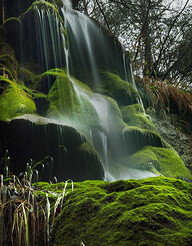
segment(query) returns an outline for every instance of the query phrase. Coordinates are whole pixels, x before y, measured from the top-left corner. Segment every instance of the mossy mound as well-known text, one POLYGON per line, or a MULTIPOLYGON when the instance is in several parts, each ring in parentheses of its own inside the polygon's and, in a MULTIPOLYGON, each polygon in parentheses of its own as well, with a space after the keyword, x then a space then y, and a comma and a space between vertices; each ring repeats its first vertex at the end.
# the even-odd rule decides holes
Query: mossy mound
POLYGON ((0 76, 0 120, 5 121, 17 116, 22 115, 28 113, 33 113, 36 111, 36 107, 34 102, 28 93, 27 93, 16 83, 10 80, 5 78, 4 76, 0 76))
POLYGON ((76 126, 80 129, 86 131, 87 125, 90 128, 96 128, 100 127, 99 119, 96 111, 90 100, 92 96, 92 92, 88 86, 73 78, 68 76, 64 70, 58 69, 54 69, 49 71, 42 75, 43 79, 47 76, 55 80, 50 90, 48 95, 51 102, 48 112, 48 117, 55 118, 69 122, 76 126))
POLYGON ((23 85, 19 86, 28 94, 29 94, 31 98, 32 98, 35 103, 36 107, 36 113, 41 116, 45 117, 47 114, 48 108, 49 110, 50 101, 49 97, 43 93, 35 90, 30 89, 23 85))
POLYGON ((156 173, 158 173, 167 177, 180 178, 184 179, 185 180, 192 180, 192 176, 189 171, 185 166, 183 162, 176 152, 174 150, 166 148, 148 146, 128 157, 123 159, 121 162, 122 163, 130 168, 149 171, 156 173))
POLYGON ((142 129, 148 129, 154 131, 156 131, 156 129, 154 125, 150 119, 144 114, 144 111, 141 105, 139 104, 134 104, 132 105, 126 106, 121 109, 121 114, 122 112, 124 122, 128 125, 130 126, 134 126, 138 127, 142 129))
POLYGON ((118 75, 111 73, 107 71, 100 71, 100 79, 102 87, 102 91, 98 88, 96 88, 98 92, 104 93, 109 96, 116 100, 119 106, 131 105, 132 104, 138 103, 139 99, 139 95, 135 89, 132 84, 128 83, 128 82, 121 79, 118 75))
MULTIPOLYGON (((104 245, 108 246, 119 245, 168 245, 172 246, 185 245, 191 245, 192 239, 192 184, 176 179, 160 177, 137 180, 119 181, 109 183, 102 181, 87 181, 80 183, 75 183, 73 192, 69 186, 68 194, 65 198, 63 209, 55 221, 53 230, 56 245, 78 245, 82 242, 86 245, 104 245)), ((51 190, 61 194, 64 184, 51 185, 44 183, 38 187, 44 190, 51 190)))

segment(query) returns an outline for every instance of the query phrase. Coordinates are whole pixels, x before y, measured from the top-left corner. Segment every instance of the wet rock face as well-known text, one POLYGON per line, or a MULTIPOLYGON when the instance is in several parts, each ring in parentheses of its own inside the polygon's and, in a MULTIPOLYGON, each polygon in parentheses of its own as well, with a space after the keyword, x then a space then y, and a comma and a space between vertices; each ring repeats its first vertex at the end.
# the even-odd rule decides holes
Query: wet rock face
POLYGON ((184 162, 187 168, 191 170, 192 172, 192 154, 191 156, 192 150, 192 132, 190 132, 190 128, 187 124, 184 129, 182 122, 177 115, 173 114, 169 117, 168 115, 166 118, 160 118, 150 111, 147 111, 149 114, 158 131, 165 141, 171 145, 178 153, 181 158, 184 162))
MULTIPOLYGON (((99 179, 104 179, 104 174, 103 169, 100 161, 96 153, 92 151, 91 147, 82 150, 81 145, 87 141, 85 137, 79 133, 76 129, 68 126, 60 125, 48 121, 41 124, 36 124, 29 120, 23 119, 15 119, 7 123, 4 122, 0 124, 0 130, 1 134, 0 138, 4 151, 8 149, 15 174, 17 175, 25 170, 27 164, 32 159, 35 163, 44 159, 45 157, 50 156, 44 163, 48 165, 48 168, 45 167, 43 179, 49 180, 55 176, 60 180, 73 179, 71 180, 99 179), (52 164, 51 158, 53 158, 53 162, 52 164)), ((40 173, 43 167, 39 166, 39 171, 40 173)))
POLYGON ((5 7, 5 16, 6 18, 15 17, 19 17, 19 15, 23 14, 31 5, 34 1, 35 0, 7 0, 9 1, 4 1, 5 7))

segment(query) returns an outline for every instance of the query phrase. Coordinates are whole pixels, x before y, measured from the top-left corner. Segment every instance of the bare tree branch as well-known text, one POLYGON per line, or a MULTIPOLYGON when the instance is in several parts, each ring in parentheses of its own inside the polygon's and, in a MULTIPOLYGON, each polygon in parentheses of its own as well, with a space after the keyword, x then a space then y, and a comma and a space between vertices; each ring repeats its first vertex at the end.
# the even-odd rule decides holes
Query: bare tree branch
POLYGON ((154 65, 153 71, 156 71, 157 69, 157 67, 161 58, 164 47, 168 39, 172 29, 176 23, 177 21, 177 20, 181 14, 182 14, 189 2, 189 0, 187 0, 184 6, 177 16, 175 18, 173 22, 172 23, 172 24, 169 29, 167 34, 161 47, 157 61, 155 63, 155 67, 154 65))

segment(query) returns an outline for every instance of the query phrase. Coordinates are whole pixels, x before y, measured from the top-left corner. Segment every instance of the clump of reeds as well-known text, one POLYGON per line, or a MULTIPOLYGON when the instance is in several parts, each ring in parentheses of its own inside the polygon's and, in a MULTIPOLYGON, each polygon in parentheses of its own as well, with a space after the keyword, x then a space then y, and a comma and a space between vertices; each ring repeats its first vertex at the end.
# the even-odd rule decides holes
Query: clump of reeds
POLYGON ((191 127, 192 123, 191 121, 192 117, 192 95, 178 87, 176 84, 170 84, 167 82, 158 81, 147 79, 149 78, 144 78, 143 80, 143 84, 144 88, 148 95, 150 101, 152 105, 155 109, 157 113, 162 113, 172 115, 170 114, 175 114, 179 115, 180 120, 183 125, 184 123, 186 127, 191 127))
POLYGON ((26 170, 21 177, 16 177, 15 175, 11 175, 9 171, 9 166, 8 166, 10 159, 8 155, 8 151, 6 151, 6 155, 3 159, 3 163, 7 165, 4 169, 6 173, 0 175, 0 245, 15 245, 13 246, 22 245, 48 245, 47 228, 47 222, 46 209, 42 207, 38 201, 31 184, 33 175, 36 170, 28 164, 26 170))
MULTIPOLYGON (((40 163, 34 163, 31 159, 31 164, 27 164, 26 170, 18 176, 12 175, 9 170, 9 166, 10 158, 7 150, 5 156, 2 160, 2 163, 6 165, 4 169, 5 173, 0 175, 0 246, 5 246, 10 245, 17 246, 28 245, 26 246, 39 245, 37 246, 46 245, 50 245, 51 237, 51 216, 52 218, 52 223, 54 223, 55 217, 59 215, 63 205, 64 197, 66 193, 67 181, 65 183, 62 194, 54 199, 56 200, 55 205, 53 203, 53 211, 51 215, 51 206, 49 201, 48 194, 45 195, 46 199, 41 203, 38 198, 35 192, 37 188, 33 187, 32 181, 35 181, 38 188, 39 175, 36 169, 37 165, 42 165, 41 161, 40 163)), ((73 188, 73 181, 72 186, 73 188)))

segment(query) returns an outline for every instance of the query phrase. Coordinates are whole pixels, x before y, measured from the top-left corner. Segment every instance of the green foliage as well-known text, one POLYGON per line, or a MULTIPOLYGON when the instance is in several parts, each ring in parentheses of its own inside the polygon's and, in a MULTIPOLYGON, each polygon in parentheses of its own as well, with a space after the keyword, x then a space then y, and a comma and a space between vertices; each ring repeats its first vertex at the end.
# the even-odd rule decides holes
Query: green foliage
MULTIPOLYGON (((55 236, 55 244, 79 245, 82 240, 85 245, 173 245, 191 245, 192 235, 191 236, 192 222, 192 216, 191 212, 192 206, 192 195, 191 197, 192 185, 180 180, 169 178, 158 177, 138 180, 118 181, 110 183, 102 181, 87 181, 80 183, 74 183, 74 188, 72 193, 69 188, 61 213, 56 217, 53 229, 55 236)), ((56 184, 50 185, 45 183, 41 186, 44 190, 61 191, 64 184, 59 184, 56 190, 56 184)))

